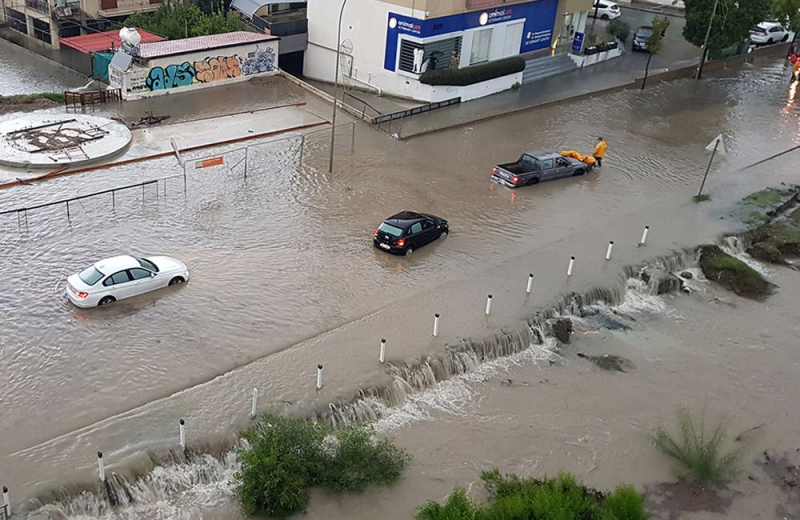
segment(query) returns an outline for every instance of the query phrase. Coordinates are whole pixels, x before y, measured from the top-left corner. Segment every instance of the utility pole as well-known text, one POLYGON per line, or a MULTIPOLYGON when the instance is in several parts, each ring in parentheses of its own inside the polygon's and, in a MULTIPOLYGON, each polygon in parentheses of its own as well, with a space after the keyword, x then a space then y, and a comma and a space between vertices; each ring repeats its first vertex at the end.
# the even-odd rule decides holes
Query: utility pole
POLYGON ((698 68, 696 78, 697 80, 701 79, 703 67, 708 53, 708 42, 713 23, 714 18, 719 0, 715 0, 706 35, 704 41, 703 47, 703 51, 701 56, 701 60, 698 68))
POLYGON ((329 173, 333 172, 334 148, 335 140, 336 120, 338 101, 338 78, 340 65, 342 21, 343 13, 347 0, 343 0, 340 12, 338 24, 337 44, 336 49, 335 72, 333 102, 333 107, 331 135, 329 165, 329 173))

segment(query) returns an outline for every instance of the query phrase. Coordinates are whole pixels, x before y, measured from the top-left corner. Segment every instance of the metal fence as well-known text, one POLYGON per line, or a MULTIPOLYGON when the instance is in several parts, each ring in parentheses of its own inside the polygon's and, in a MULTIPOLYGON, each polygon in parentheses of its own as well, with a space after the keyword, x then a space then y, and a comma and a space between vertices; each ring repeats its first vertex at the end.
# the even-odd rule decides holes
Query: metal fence
MULTIPOLYGON (((66 220, 69 225, 79 216, 90 213, 84 202, 94 203, 100 212, 110 210, 114 213, 121 204, 130 204, 130 194, 134 195, 133 203, 142 205, 163 200, 175 194, 186 194, 193 178, 201 178, 202 174, 216 172, 225 175, 241 175, 246 180, 249 175, 265 173, 263 165, 280 154, 300 167, 304 166, 307 144, 314 139, 319 139, 319 150, 328 146, 327 139, 331 128, 324 129, 267 141, 200 157, 183 157, 177 153, 182 174, 172 175, 49 202, 0 211, 0 231, 8 230, 9 222, 20 232, 30 230, 30 214, 44 213, 43 221, 66 220), (286 143, 282 149, 276 151, 273 145, 286 143)), ((337 131, 349 133, 350 141, 340 139, 340 146, 349 146, 349 153, 355 153, 356 122, 337 125, 337 131)))

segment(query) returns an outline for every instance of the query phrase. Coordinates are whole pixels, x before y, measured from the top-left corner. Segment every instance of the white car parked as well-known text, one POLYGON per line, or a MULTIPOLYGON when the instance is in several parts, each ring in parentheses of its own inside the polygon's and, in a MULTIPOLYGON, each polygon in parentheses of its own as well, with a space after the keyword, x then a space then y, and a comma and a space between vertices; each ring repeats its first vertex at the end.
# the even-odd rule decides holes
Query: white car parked
POLYGON ((762 22, 750 30, 750 40, 757 45, 771 44, 779 42, 784 42, 788 40, 790 35, 790 31, 777 22, 762 22))
POLYGON ((595 0, 591 10, 589 11, 589 15, 603 20, 610 20, 615 19, 621 16, 621 12, 619 7, 616 3, 603 0, 595 0))
POLYGON ((125 255, 102 260, 81 272, 67 278, 66 293, 69 299, 74 305, 84 308, 107 305, 113 302, 169 286, 186 282, 190 278, 187 266, 178 260, 164 256, 155 256, 147 258, 139 258, 125 255))

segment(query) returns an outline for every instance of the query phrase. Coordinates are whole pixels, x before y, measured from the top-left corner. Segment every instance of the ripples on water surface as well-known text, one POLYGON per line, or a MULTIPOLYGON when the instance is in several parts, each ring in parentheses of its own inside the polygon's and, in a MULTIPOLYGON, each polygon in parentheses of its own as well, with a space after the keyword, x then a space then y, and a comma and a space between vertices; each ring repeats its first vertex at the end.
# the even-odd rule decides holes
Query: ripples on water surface
MULTIPOLYGON (((396 142, 368 128, 359 128, 355 155, 349 155, 349 140, 340 138, 335 173, 327 173, 325 135, 307 139, 305 167, 296 166, 296 148, 288 141, 250 149, 248 178, 225 169, 209 169, 189 174, 187 194, 180 179, 170 180, 157 199, 153 187, 118 194, 114 212, 109 200, 92 199, 71 205, 72 222, 68 225, 63 207, 29 212, 27 232, 18 233, 16 215, 0 217, 0 272, 2 329, 0 377, 6 382, 0 402, 15 421, 0 424, 4 454, 186 387, 409 296, 564 237, 581 227, 602 225, 603 219, 649 206, 699 183, 707 157, 703 147, 721 131, 726 137, 732 162, 746 162, 795 144, 797 123, 783 64, 760 70, 746 70, 735 77, 697 83, 685 80, 534 111, 419 140, 396 142), (121 253, 172 255, 186 262, 192 271, 191 283, 100 310, 77 310, 62 296, 64 278, 98 259, 121 253), (600 134, 610 143, 607 163, 598 173, 512 192, 489 183, 491 165, 513 159, 523 150, 537 148, 575 149, 588 154, 600 134), (371 248, 372 230, 385 217, 404 208, 427 211, 450 219, 453 234, 405 259, 378 253, 371 248), (40 428, 46 418, 55 429, 40 428)), ((181 173, 173 158, 51 180, 43 184, 0 192, 0 208, 9 209, 181 173)), ((760 184, 781 180, 780 172, 767 172, 750 182, 760 184)))

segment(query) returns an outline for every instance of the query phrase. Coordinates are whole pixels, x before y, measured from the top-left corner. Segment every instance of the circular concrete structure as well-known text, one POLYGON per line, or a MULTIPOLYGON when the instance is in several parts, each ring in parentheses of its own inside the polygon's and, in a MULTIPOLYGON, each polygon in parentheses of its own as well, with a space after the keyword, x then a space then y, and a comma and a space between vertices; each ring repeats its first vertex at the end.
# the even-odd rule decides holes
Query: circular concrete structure
POLYGON ((131 132, 125 125, 107 118, 78 114, 33 114, 8 121, 0 122, 0 164, 19 168, 50 168, 62 166, 75 166, 104 159, 121 153, 131 143, 131 132))

